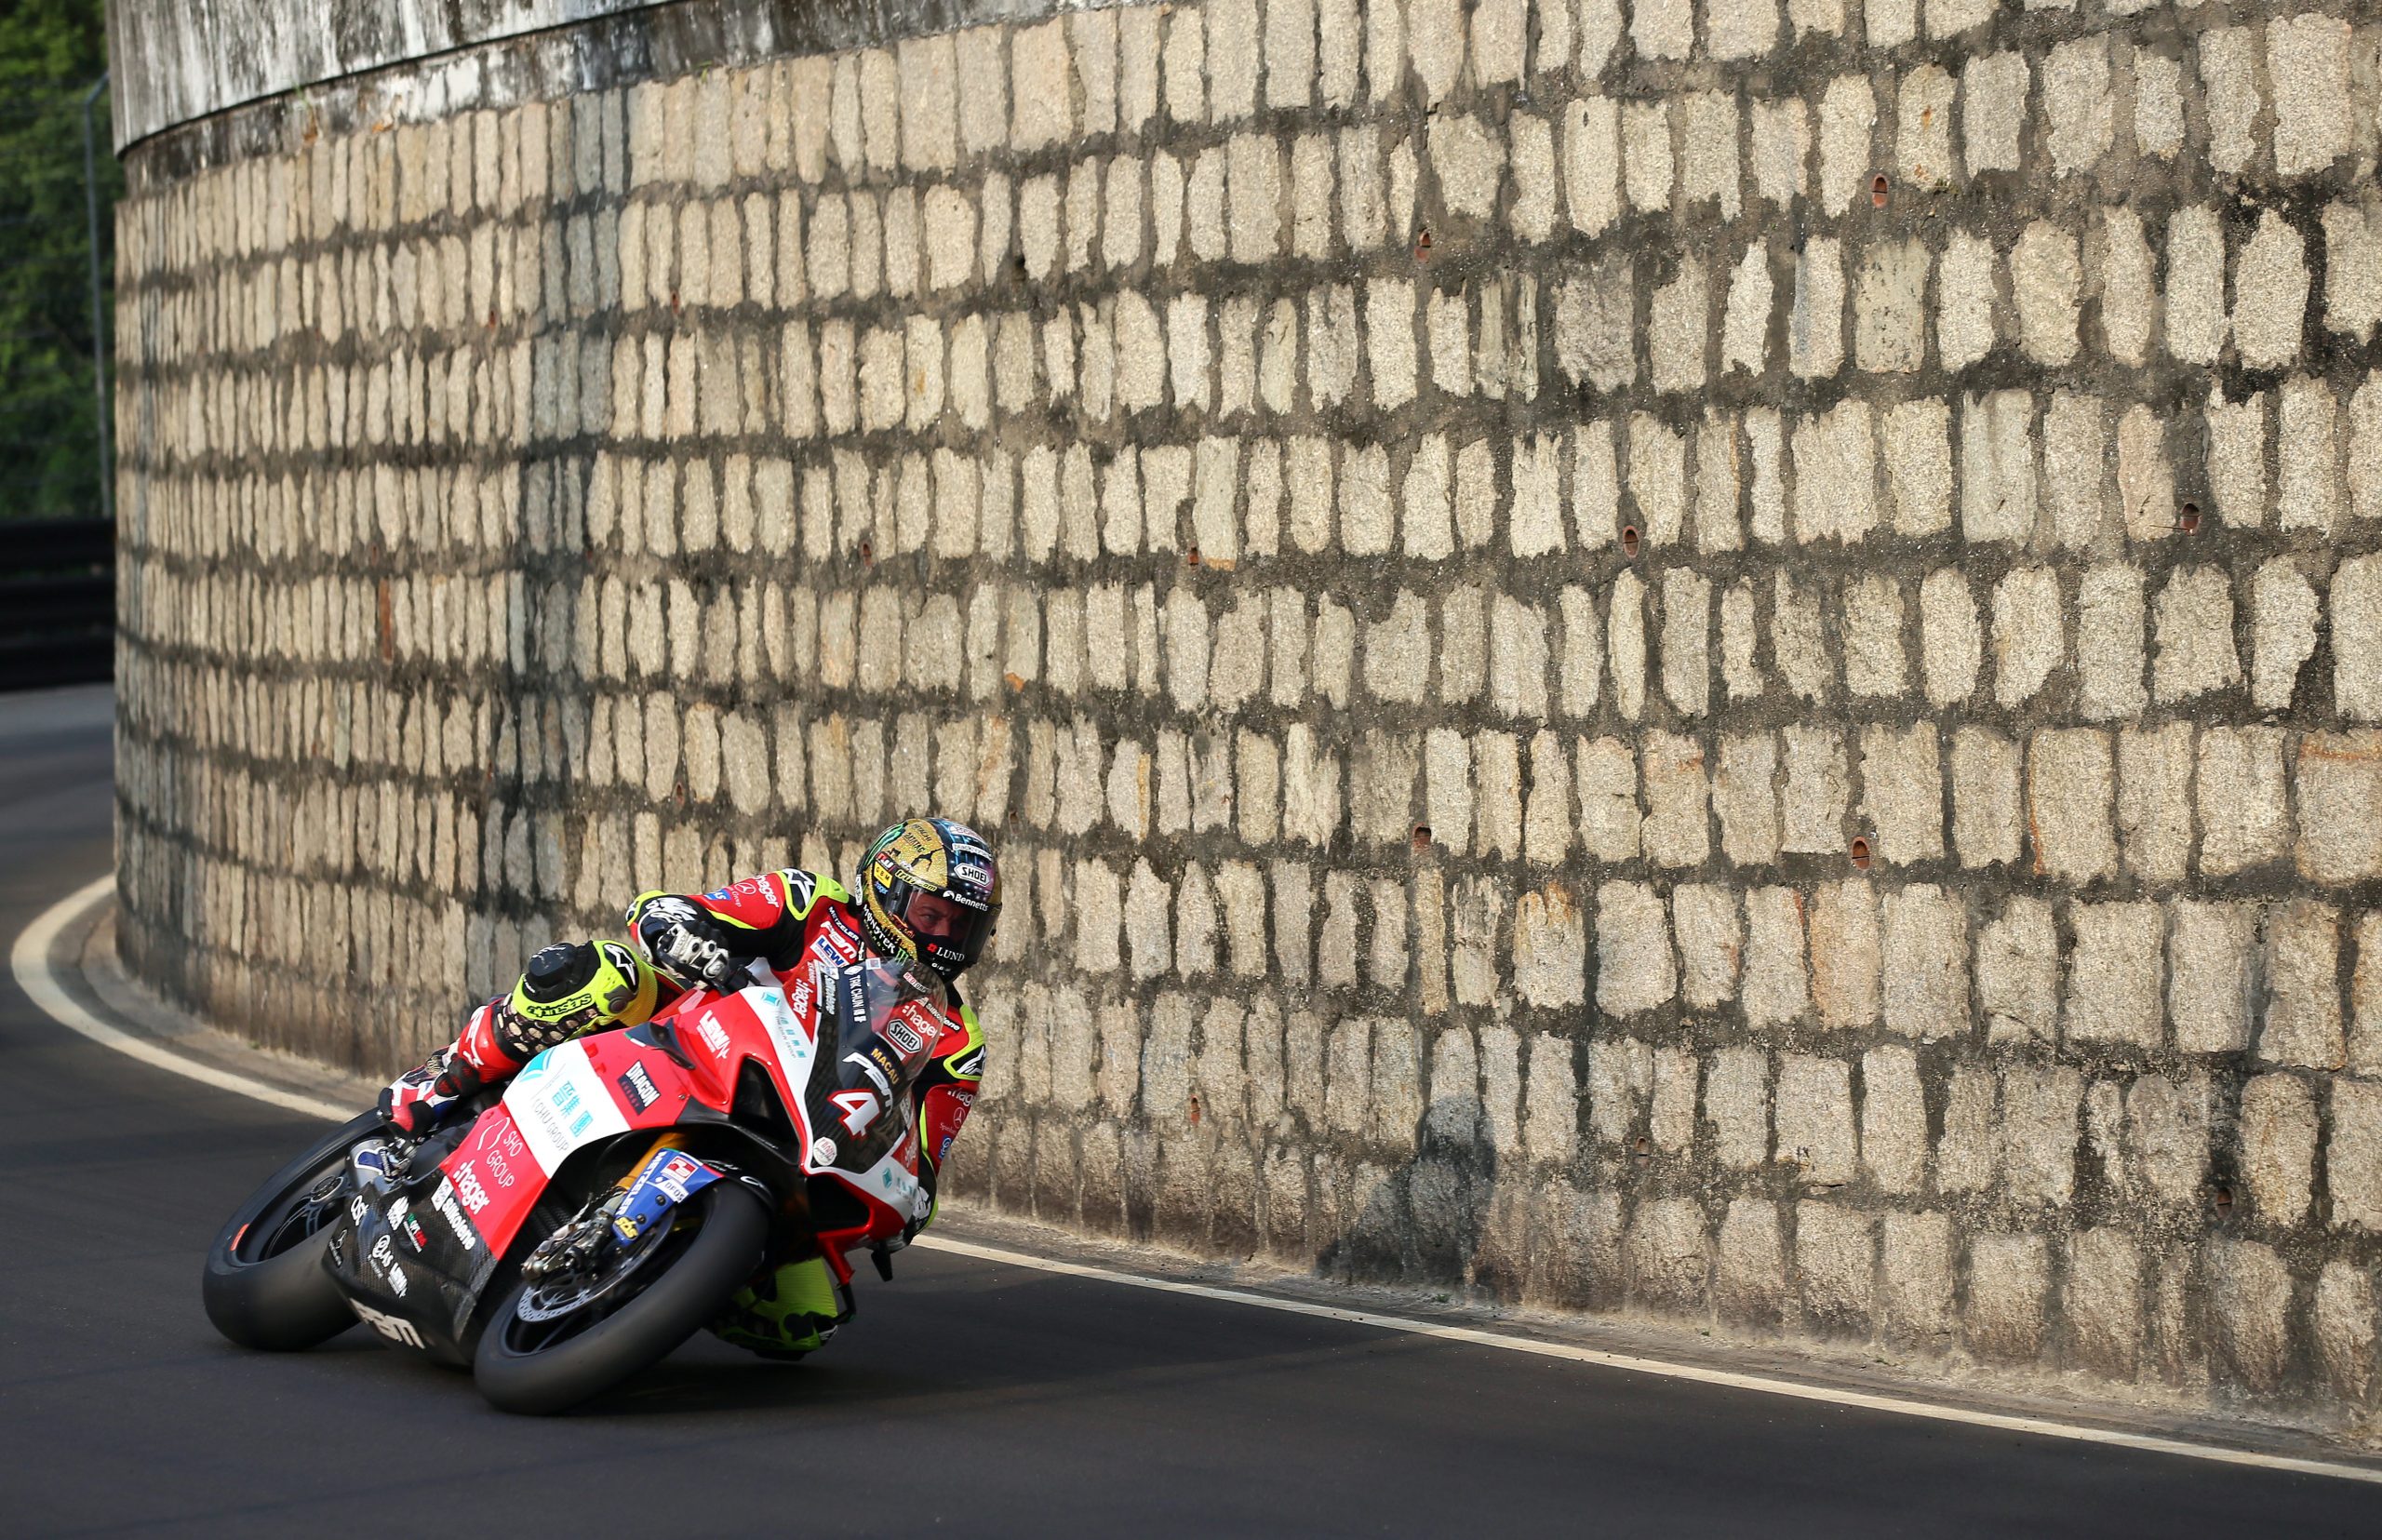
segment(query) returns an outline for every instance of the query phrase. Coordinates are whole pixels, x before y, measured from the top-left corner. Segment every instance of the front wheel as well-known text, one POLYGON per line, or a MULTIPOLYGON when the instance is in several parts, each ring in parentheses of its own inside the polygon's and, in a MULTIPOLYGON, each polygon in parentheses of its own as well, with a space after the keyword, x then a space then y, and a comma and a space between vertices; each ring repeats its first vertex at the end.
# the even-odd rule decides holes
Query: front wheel
POLYGON ((353 1146, 384 1131, 378 1114, 367 1112, 334 1131, 266 1181, 225 1224, 209 1251, 204 1273, 203 1298, 209 1319, 225 1338, 247 1347, 290 1352, 314 1346, 357 1322, 323 1263, 332 1229, 342 1216, 347 1162, 353 1146))
POLYGON ((725 1299, 759 1265, 769 1225, 769 1210, 755 1191, 731 1179, 704 1187, 676 1212, 676 1221, 624 1245, 605 1245, 581 1265, 518 1280, 494 1307, 475 1351, 474 1374, 484 1397, 500 1410, 540 1416, 563 1411, 660 1361, 716 1314, 725 1299))

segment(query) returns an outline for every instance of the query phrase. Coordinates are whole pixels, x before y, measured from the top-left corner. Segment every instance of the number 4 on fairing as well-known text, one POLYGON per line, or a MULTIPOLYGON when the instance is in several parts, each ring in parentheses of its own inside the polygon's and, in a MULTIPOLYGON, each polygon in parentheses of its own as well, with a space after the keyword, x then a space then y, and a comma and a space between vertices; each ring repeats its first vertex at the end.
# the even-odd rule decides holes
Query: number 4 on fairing
POLYGON ((848 1133, 856 1136, 863 1134, 880 1111, 880 1102, 873 1091, 859 1090, 835 1092, 827 1100, 840 1111, 842 1124, 848 1133))

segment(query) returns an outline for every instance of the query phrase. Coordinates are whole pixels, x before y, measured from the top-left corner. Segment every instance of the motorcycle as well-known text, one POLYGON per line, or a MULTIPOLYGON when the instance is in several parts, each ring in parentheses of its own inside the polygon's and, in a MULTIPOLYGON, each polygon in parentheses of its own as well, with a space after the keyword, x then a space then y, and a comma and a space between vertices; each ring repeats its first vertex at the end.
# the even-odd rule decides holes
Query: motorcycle
POLYGON ((735 990, 694 989, 645 1024, 582 1037, 537 1055, 506 1085, 485 1091, 418 1144, 367 1112, 333 1132, 271 1177, 226 1223, 207 1257, 203 1291, 209 1319, 233 1343, 284 1352, 318 1346, 360 1320, 389 1343, 471 1371, 482 1394, 499 1409, 535 1415, 560 1412, 653 1365, 718 1315, 733 1294, 769 1266, 820 1255, 848 1302, 852 1252, 868 1248, 882 1277, 922 1198, 911 1089, 946 1030, 945 994, 934 975, 903 961, 828 956, 823 948, 783 978, 759 962, 735 990))

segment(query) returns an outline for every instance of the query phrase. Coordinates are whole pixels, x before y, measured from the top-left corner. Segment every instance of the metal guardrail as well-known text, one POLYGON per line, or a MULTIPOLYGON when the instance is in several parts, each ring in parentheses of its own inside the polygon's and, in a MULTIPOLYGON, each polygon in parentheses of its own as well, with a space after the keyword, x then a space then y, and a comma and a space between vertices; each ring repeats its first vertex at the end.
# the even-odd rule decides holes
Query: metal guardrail
POLYGON ((114 651, 115 530, 111 519, 0 520, 0 691, 101 681, 112 677, 114 651))

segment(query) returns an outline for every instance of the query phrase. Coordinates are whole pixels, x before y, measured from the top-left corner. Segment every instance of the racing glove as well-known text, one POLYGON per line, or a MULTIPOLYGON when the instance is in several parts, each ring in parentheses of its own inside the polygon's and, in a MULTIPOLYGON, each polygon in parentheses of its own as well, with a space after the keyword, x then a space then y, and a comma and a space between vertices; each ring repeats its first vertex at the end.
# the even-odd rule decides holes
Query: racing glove
POLYGON ((641 905, 633 925, 639 948, 653 966, 682 984, 727 992, 737 988, 753 957, 732 947, 729 930, 694 902, 679 897, 658 897, 641 905))

